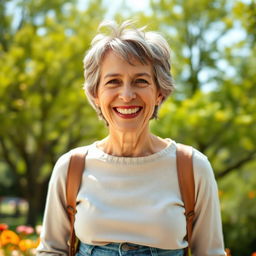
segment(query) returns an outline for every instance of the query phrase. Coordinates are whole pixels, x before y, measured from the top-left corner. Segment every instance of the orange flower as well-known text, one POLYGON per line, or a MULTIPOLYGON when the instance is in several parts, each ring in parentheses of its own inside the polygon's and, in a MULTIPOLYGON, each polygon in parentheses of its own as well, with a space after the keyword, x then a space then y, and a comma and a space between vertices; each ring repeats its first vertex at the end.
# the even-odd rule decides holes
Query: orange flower
POLYGON ((34 248, 34 242, 32 240, 28 239, 24 239, 23 241, 22 239, 19 243, 19 247, 21 251, 24 251, 34 248))
POLYGON ((0 235, 0 239, 2 247, 3 246, 7 244, 11 244, 18 245, 18 244, 20 240, 19 236, 14 232, 10 230, 4 230, 0 235))
POLYGON ((254 199, 256 196, 256 195, 255 191, 250 191, 249 193, 248 191, 248 196, 250 199, 254 199))
POLYGON ((252 256, 256 256, 256 252, 254 252, 250 255, 252 256))

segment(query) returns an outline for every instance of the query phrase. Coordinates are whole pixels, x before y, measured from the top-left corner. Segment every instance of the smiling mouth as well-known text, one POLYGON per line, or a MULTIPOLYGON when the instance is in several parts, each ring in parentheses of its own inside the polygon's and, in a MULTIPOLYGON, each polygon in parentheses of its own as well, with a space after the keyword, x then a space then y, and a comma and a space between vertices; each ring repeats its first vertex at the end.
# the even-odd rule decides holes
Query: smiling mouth
POLYGON ((142 109, 142 107, 114 107, 114 111, 121 117, 126 119, 127 118, 133 118, 137 117, 142 109))

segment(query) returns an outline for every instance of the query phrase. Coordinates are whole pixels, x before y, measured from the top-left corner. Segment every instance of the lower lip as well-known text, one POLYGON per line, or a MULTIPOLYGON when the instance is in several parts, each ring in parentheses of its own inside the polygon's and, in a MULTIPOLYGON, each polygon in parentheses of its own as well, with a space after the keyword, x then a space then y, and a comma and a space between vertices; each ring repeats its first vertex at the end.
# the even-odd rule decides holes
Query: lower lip
POLYGON ((142 109, 138 110, 136 113, 128 114, 123 114, 119 112, 115 109, 114 110, 116 114, 117 112, 117 115, 124 119, 129 119, 136 118, 140 113, 142 109))

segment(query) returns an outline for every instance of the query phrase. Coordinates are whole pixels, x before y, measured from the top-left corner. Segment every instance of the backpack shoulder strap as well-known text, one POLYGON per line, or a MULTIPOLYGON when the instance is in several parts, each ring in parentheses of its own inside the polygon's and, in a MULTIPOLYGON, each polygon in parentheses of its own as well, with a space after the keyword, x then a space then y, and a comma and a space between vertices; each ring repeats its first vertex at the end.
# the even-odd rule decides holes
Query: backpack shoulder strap
POLYGON ((182 199, 184 203, 186 220, 187 222, 187 239, 189 246, 190 249, 191 247, 191 239, 193 227, 194 210, 195 202, 195 186, 193 169, 192 154, 192 147, 181 144, 177 144, 177 170, 180 190, 182 199))
POLYGON ((76 238, 74 230, 74 225, 76 210, 76 198, 81 184, 81 180, 83 172, 85 168, 85 158, 87 154, 87 152, 81 154, 77 153, 73 154, 70 159, 67 175, 66 184, 66 195, 67 207, 67 211, 70 221, 70 238, 68 242, 69 248, 69 256, 71 256, 75 255, 76 250, 75 246, 76 240, 76 238))

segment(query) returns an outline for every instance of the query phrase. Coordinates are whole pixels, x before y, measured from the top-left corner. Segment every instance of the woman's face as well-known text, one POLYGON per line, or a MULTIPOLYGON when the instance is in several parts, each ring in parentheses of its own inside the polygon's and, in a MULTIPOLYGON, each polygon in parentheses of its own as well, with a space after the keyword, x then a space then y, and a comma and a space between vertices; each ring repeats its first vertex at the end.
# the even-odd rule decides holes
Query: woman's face
POLYGON ((132 60, 133 66, 112 51, 109 51, 104 58, 101 65, 101 70, 100 81, 95 99, 95 103, 100 107, 103 115, 109 125, 110 129, 118 130, 124 132, 133 131, 137 131, 148 127, 149 121, 153 114, 155 106, 160 104, 162 97, 155 83, 151 64, 144 65, 136 60, 132 60))

